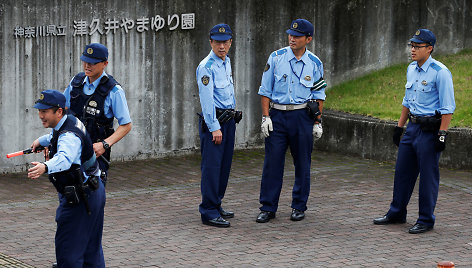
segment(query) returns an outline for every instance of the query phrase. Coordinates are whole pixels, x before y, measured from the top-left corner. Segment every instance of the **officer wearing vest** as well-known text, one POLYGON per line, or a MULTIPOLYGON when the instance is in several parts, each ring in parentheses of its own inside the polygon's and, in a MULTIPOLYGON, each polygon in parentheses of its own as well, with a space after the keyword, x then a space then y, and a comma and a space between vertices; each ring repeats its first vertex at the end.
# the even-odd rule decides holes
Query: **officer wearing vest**
POLYGON ((228 182, 234 149, 235 135, 235 124, 241 120, 243 114, 239 111, 235 111, 235 95, 230 58, 227 55, 232 43, 232 31, 228 24, 217 24, 210 31, 210 44, 212 49, 207 57, 202 60, 196 69, 196 75, 202 112, 199 121, 199 132, 202 158, 201 167, 201 185, 202 201, 199 207, 203 224, 219 227, 229 227, 231 223, 225 219, 234 217, 234 213, 223 209, 221 205, 228 182))
POLYGON ((59 203, 56 213, 57 228, 55 240, 57 267, 105 267, 101 240, 103 227, 105 199, 104 185, 99 178, 100 172, 93 149, 91 140, 82 122, 71 115, 65 115, 65 97, 61 92, 54 90, 44 90, 41 94, 34 107, 38 109, 39 116, 44 127, 53 129, 51 134, 42 136, 35 140, 31 146, 34 151, 41 146, 49 148, 49 159, 44 162, 32 162, 33 167, 28 170, 28 178, 37 179, 42 173, 48 173, 50 180, 58 191, 59 203))
POLYGON ((102 174, 102 180, 106 183, 107 175, 110 159, 111 147, 125 136, 132 129, 131 120, 127 103, 124 91, 119 84, 111 75, 107 74, 104 70, 108 64, 108 50, 104 45, 97 43, 86 45, 81 58, 84 72, 75 75, 71 82, 65 90, 64 94, 66 98, 66 106, 70 112, 83 122, 94 144, 93 145, 102 174), (113 122, 115 117, 118 121, 119 125, 115 132, 113 128, 113 122))
POLYGON ((305 216, 306 205, 310 189, 310 169, 313 138, 318 139, 322 136, 321 112, 325 98, 325 92, 326 84, 323 78, 323 65, 319 58, 305 48, 312 41, 314 28, 310 22, 304 19, 297 19, 292 22, 290 29, 286 31, 288 35, 289 46, 274 52, 270 55, 265 68, 258 94, 261 95, 262 117, 261 129, 265 140, 265 155, 260 194, 261 211, 255 222, 264 223, 275 217, 282 185, 286 150, 289 146, 295 165, 295 181, 292 196, 292 211, 290 219, 294 221, 302 220, 305 216))
POLYGON ((389 210, 384 217, 376 218, 373 222, 380 225, 400 223, 406 223, 407 207, 418 176, 420 176, 419 191, 419 216, 414 226, 409 229, 409 233, 416 234, 429 231, 433 228, 435 221, 434 211, 437 200, 440 176, 439 171, 439 162, 440 154, 445 148, 448 127, 455 109, 455 102, 452 75, 445 65, 431 57, 436 41, 436 36, 429 30, 420 28, 410 40, 411 54, 413 61, 407 68, 407 78, 405 94, 402 103, 403 107, 398 124, 394 130, 393 141, 399 147, 395 171, 393 197, 389 210), (403 135, 403 127, 409 118, 409 122, 403 135))

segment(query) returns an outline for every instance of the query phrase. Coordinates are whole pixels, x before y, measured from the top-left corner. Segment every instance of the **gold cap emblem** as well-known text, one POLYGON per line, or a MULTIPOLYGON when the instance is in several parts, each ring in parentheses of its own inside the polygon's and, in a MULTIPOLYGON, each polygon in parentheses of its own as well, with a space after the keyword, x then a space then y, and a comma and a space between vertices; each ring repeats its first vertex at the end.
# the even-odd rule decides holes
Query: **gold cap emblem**
POLYGON ((221 27, 220 29, 219 27, 219 32, 222 33, 226 32, 225 31, 225 28, 221 27))
POLYGON ((93 107, 97 107, 97 102, 93 100, 89 102, 89 106, 93 107))
POLYGON ((421 31, 420 33, 420 30, 417 30, 415 34, 416 35, 420 35, 421 31))
POLYGON ((298 26, 298 24, 297 23, 293 23, 292 28, 297 28, 298 26))
POLYGON ((39 99, 42 100, 44 99, 44 95, 42 94, 41 93, 39 99))
POLYGON ((92 48, 88 48, 87 51, 88 54, 93 54, 93 49, 92 48))

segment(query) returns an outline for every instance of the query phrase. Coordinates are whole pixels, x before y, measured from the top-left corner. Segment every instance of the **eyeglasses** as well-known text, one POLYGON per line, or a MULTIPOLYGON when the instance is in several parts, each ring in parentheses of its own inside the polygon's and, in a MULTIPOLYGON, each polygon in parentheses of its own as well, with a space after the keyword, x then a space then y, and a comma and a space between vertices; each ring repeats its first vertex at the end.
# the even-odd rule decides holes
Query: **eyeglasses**
POLYGON ((415 50, 419 50, 421 48, 430 46, 431 45, 426 45, 422 46, 414 45, 410 43, 408 45, 409 47, 414 49, 415 50))

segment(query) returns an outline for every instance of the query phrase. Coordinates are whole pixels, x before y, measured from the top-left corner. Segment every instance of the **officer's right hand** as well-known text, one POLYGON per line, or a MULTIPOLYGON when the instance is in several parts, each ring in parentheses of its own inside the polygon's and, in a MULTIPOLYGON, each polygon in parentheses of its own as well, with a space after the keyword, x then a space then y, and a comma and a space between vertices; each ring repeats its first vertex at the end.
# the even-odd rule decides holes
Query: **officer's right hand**
POLYGON ((402 127, 396 126, 393 133, 393 143, 397 146, 399 146, 399 142, 400 144, 401 137, 403 133, 403 129, 402 127))
POLYGON ((264 137, 265 138, 269 137, 270 133, 268 132, 273 131, 273 125, 270 117, 268 116, 264 116, 262 117, 261 130, 264 137))
POLYGON ((32 144, 30 147, 34 150, 32 151, 36 153, 39 152, 41 151, 36 148, 41 147, 40 142, 39 144, 39 139, 36 139, 32 144))
POLYGON ((220 129, 217 130, 212 132, 212 138, 213 136, 212 141, 216 144, 221 144, 222 140, 222 133, 220 129))

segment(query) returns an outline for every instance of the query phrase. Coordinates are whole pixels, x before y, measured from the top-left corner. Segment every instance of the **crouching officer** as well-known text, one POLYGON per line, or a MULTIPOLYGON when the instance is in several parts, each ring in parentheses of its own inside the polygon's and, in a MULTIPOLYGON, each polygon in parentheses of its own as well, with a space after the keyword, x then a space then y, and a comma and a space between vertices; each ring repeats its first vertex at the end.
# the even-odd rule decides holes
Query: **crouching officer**
POLYGON ((33 167, 28 170, 28 178, 37 179, 42 173, 48 173, 50 180, 58 191, 59 203, 56 214, 57 229, 55 239, 56 258, 58 267, 105 267, 103 252, 101 243, 104 217, 105 195, 104 187, 100 177, 100 171, 93 148, 92 142, 81 121, 71 115, 65 115, 65 97, 61 92, 54 90, 44 90, 41 94, 34 107, 38 109, 39 116, 44 127, 53 129, 51 134, 42 136, 35 140, 32 145, 33 150, 40 146, 49 146, 49 160, 42 162, 32 162, 33 167))
POLYGON ((202 158, 201 167, 201 185, 202 201, 199 207, 203 224, 219 227, 229 227, 230 223, 225 219, 234 217, 234 213, 223 209, 221 203, 225 193, 231 168, 235 137, 235 125, 242 117, 242 112, 234 110, 235 106, 234 86, 230 59, 227 55, 232 43, 232 30, 227 24, 217 24, 210 31, 210 44, 212 49, 207 57, 201 61, 196 71, 197 81, 202 112, 199 123, 199 132, 202 158))
POLYGON ((418 176, 420 174, 419 193, 419 216, 414 226, 409 229, 409 233, 415 234, 426 232, 433 229, 435 221, 434 211, 438 195, 439 181, 440 177, 439 170, 439 160, 441 151, 445 149, 447 130, 455 108, 454 93, 452 75, 445 65, 431 57, 436 41, 435 35, 427 29, 419 29, 410 40, 411 56, 414 61, 407 67, 407 80, 402 112, 393 136, 393 142, 399 147, 395 171, 393 197, 389 210, 385 216, 373 220, 373 223, 382 225, 400 223, 406 223, 407 207, 418 176), (409 118, 409 122, 403 135, 403 127, 409 118))

